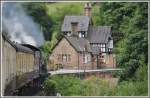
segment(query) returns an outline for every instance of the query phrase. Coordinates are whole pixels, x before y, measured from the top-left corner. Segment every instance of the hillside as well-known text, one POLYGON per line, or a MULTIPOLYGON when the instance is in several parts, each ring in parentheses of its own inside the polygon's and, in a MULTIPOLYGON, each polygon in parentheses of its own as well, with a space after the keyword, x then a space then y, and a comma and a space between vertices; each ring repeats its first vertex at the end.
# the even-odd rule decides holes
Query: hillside
MULTIPOLYGON (((109 2, 104 3, 93 3, 93 21, 94 25, 105 25, 112 26, 112 30, 113 36, 115 40, 115 47, 114 51, 117 57, 117 63, 118 67, 125 69, 123 72, 119 73, 115 73, 115 76, 120 78, 119 85, 118 83, 117 87, 113 88, 113 90, 108 89, 107 88, 105 93, 97 93, 100 95, 119 95, 117 96, 124 95, 128 96, 133 95, 137 96, 139 95, 143 96, 148 95, 148 3, 141 2, 137 3, 127 2, 128 3, 116 2, 109 2)), ((41 47, 46 56, 50 53, 52 48, 57 42, 61 37, 61 33, 60 30, 63 19, 65 15, 81 15, 83 12, 83 3, 29 3, 31 4, 25 3, 27 4, 23 4, 28 14, 32 16, 36 22, 40 24, 42 28, 45 38, 46 41, 42 47, 41 47)), ((80 93, 76 93, 74 94, 80 95, 80 93)), ((64 82, 69 82, 69 79, 64 82)), ((92 84, 92 87, 95 87, 94 84, 92 84)), ((57 85, 57 82, 59 83, 60 82, 56 81, 55 81, 57 85)), ((79 80, 75 79, 77 80, 77 85, 79 80)), ((66 92, 65 95, 67 95, 66 92)))

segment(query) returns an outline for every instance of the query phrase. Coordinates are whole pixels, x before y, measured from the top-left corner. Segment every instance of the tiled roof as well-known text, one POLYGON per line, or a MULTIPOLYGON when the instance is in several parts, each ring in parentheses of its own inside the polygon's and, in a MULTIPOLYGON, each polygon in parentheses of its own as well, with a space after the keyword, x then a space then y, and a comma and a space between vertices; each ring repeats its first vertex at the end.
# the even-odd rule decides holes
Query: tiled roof
POLYGON ((73 36, 65 36, 65 37, 74 48, 79 52, 83 52, 84 51, 88 52, 92 52, 89 42, 87 39, 73 36))
POLYGON ((88 16, 65 16, 64 21, 62 26, 61 31, 71 31, 71 23, 78 23, 78 31, 88 31, 88 30, 90 19, 88 16))
POLYGON ((87 38, 90 42, 91 43, 107 43, 109 37, 111 37, 111 27, 109 26, 100 26, 94 27, 90 26, 89 29, 87 38))
POLYGON ((100 49, 101 48, 97 47, 91 46, 92 52, 92 54, 98 54, 100 49))

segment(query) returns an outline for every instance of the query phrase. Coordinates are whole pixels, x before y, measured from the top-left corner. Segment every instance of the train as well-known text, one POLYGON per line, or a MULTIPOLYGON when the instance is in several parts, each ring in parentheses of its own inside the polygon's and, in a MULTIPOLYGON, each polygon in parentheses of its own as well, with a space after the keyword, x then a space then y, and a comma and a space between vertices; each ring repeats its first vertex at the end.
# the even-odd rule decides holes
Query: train
POLYGON ((2 78, 1 76, 2 82, 2 92, 3 96, 19 95, 20 91, 19 89, 23 88, 25 86, 35 86, 39 85, 40 78, 46 74, 46 70, 44 66, 45 66, 44 58, 43 58, 41 50, 39 48, 29 44, 21 44, 14 42, 11 41, 8 37, 7 33, 2 33, 1 45, 2 53, 2 62, 1 60, 2 67, 1 65, 2 71, 2 78))

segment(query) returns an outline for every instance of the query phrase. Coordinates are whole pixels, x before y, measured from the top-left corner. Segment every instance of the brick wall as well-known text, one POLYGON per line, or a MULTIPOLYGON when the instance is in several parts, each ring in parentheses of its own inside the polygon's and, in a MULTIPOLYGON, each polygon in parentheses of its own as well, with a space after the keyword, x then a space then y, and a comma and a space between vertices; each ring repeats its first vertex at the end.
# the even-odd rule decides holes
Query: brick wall
MULTIPOLYGON (((98 57, 98 68, 116 68, 116 57, 115 59, 114 54, 110 54, 106 53, 104 57, 105 58, 100 58, 100 54, 98 57), (100 62, 102 61, 106 61, 104 63, 100 62)), ((95 69, 97 66, 97 56, 95 55, 93 55, 92 62, 92 67, 93 65, 95 69)))
MULTIPOLYGON (((52 53, 49 57, 49 60, 54 63, 53 66, 56 66, 56 64, 62 64, 64 68, 74 68, 78 66, 78 53, 76 51, 64 37, 54 49, 52 53), (65 54, 70 55, 70 60, 66 62, 63 62, 62 59, 62 55, 65 54)), ((51 63, 48 64, 48 69, 50 69, 51 65, 51 63)))
MULTIPOLYGON (((49 57, 48 69, 49 70, 50 70, 52 66, 62 65, 63 68, 68 69, 92 69, 91 58, 91 53, 85 53, 88 57, 90 59, 87 63, 83 63, 83 53, 79 52, 76 51, 64 37, 54 49, 52 53, 49 57), (63 62, 62 58, 63 59, 62 55, 65 54, 70 55, 70 60, 66 61, 68 62, 63 62)), ((56 67, 55 69, 57 69, 56 67)))

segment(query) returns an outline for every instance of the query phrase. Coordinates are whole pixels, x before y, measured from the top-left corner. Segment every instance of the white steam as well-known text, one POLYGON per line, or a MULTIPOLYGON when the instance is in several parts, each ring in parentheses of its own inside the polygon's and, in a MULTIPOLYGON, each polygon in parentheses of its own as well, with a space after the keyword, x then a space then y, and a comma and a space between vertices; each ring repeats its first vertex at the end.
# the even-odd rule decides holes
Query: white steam
POLYGON ((40 30, 40 29, 39 25, 35 23, 31 17, 26 14, 22 7, 20 3, 3 3, 2 18, 2 22, 3 26, 2 24, 3 31, 9 34, 10 38, 10 40, 20 43, 30 44, 36 46, 40 46, 44 43, 44 39, 43 34, 40 30))

